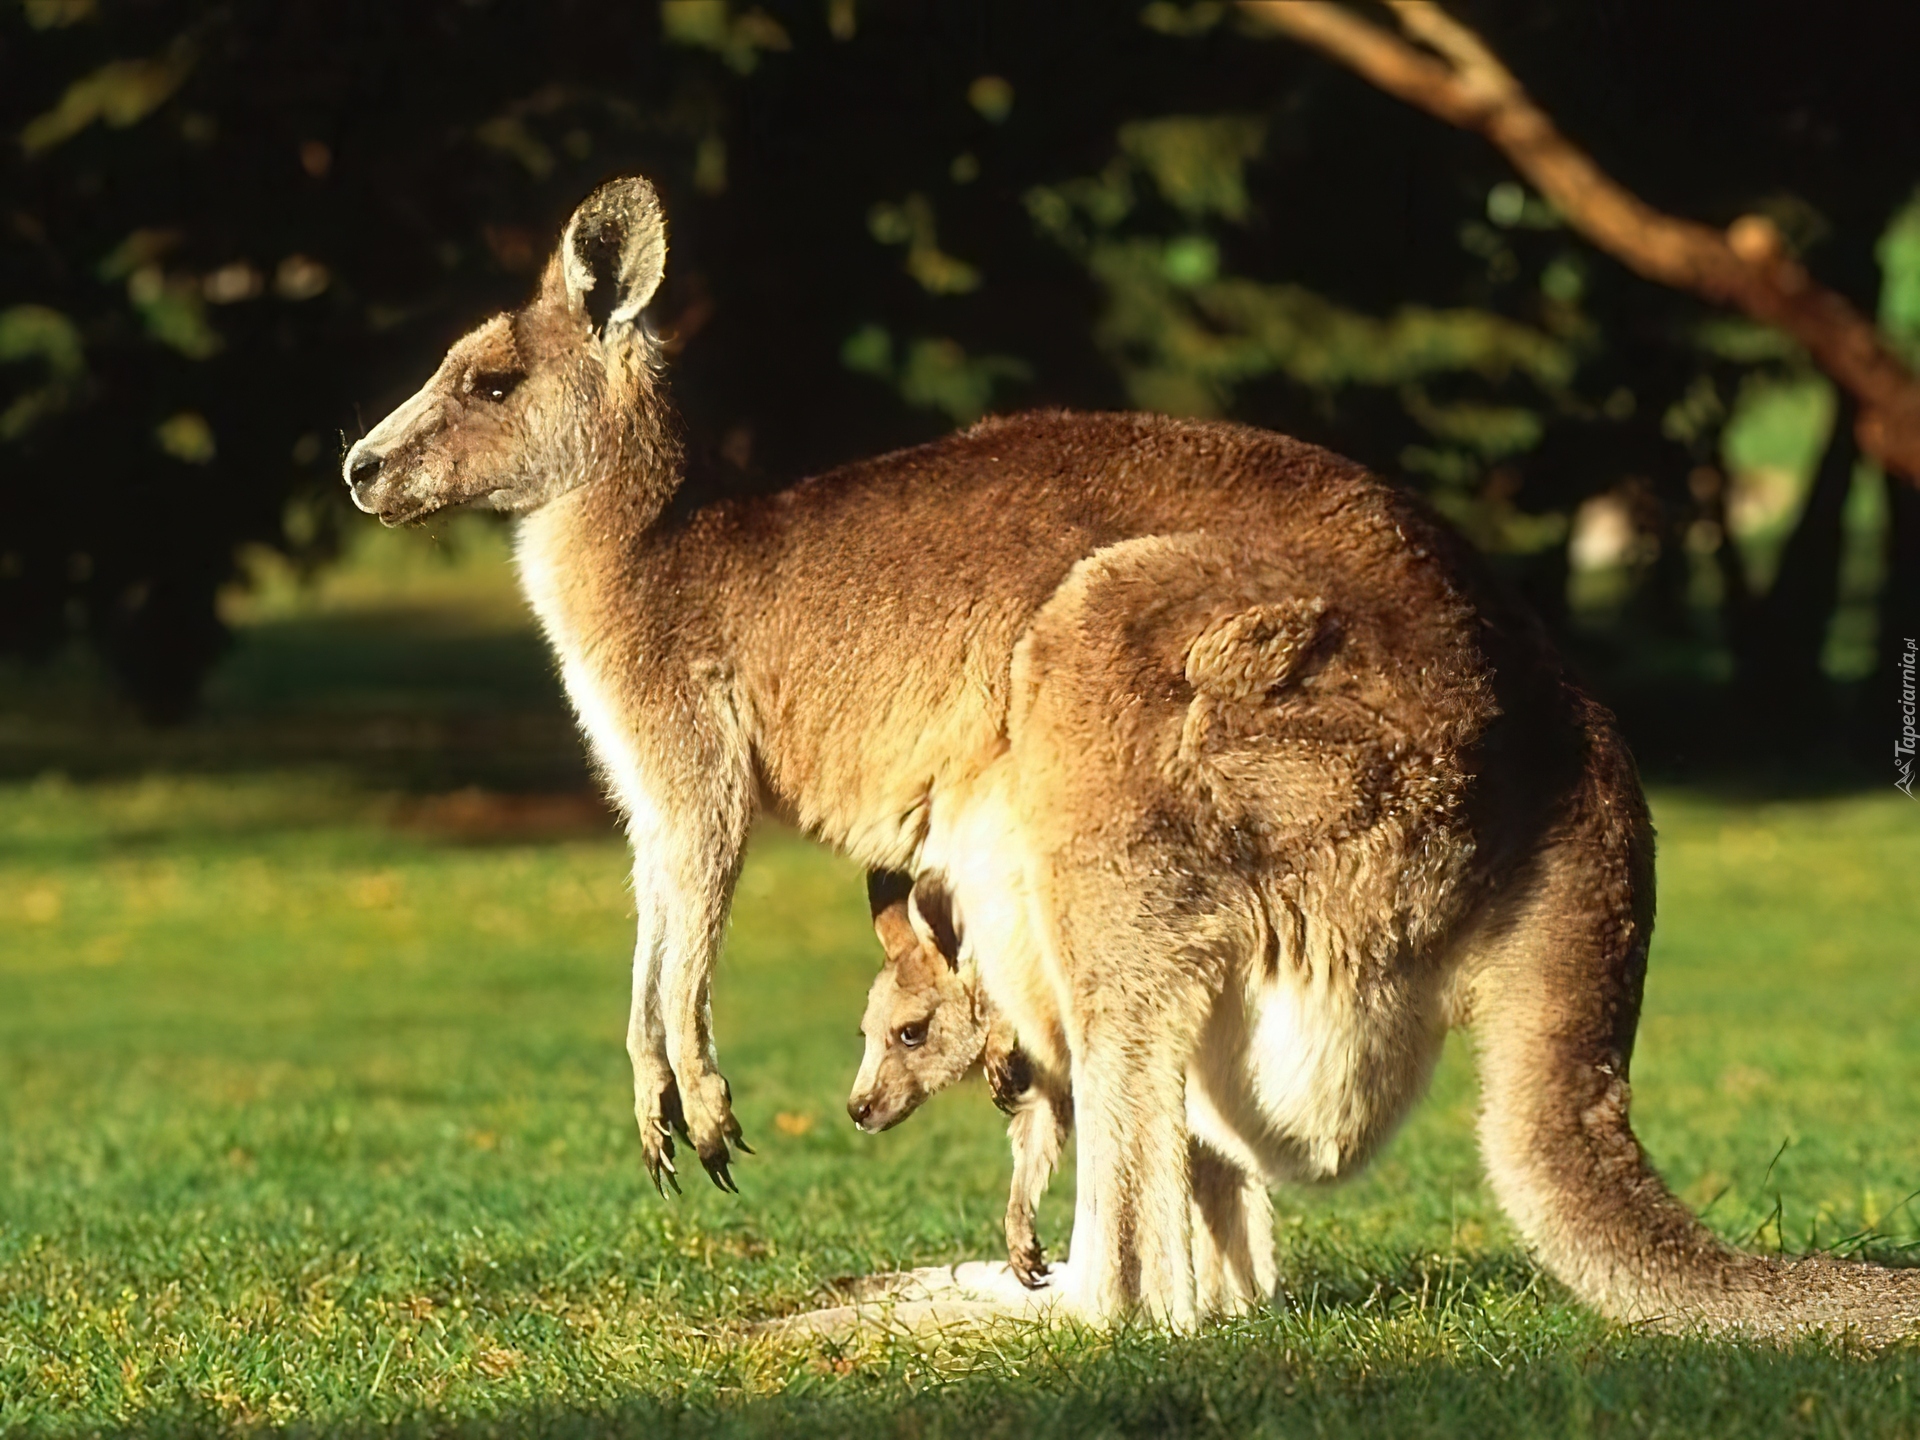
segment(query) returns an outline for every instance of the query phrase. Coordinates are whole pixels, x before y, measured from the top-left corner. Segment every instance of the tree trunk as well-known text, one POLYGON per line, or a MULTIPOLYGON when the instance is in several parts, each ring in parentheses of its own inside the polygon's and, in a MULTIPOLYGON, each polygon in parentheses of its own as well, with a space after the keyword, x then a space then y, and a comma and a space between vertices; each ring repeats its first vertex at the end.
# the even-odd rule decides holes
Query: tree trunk
POLYGON ((1750 607, 1736 645, 1737 683, 1744 712, 1768 718, 1767 736, 1783 754, 1802 754, 1824 734, 1831 722, 1831 688, 1821 660, 1839 594, 1846 505, 1858 456, 1852 400, 1839 394, 1832 436, 1768 592, 1750 607))

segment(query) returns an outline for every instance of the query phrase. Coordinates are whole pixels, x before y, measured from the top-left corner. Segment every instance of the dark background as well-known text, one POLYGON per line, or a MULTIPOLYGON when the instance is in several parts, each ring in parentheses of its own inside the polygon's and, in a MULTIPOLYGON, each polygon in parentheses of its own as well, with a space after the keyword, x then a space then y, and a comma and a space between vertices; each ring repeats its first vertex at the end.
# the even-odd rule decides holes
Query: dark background
MULTIPOLYGON (((342 448, 424 378, 448 343, 488 312, 523 300, 572 205, 602 177, 643 169, 666 195, 674 245, 659 314, 703 491, 765 488, 998 411, 1035 405, 1134 406, 1227 415, 1328 443, 1425 492, 1528 594, 1657 769, 1828 783, 1881 773, 1894 726, 1892 653, 1920 628, 1920 492, 1857 465, 1844 412, 1785 338, 1639 280, 1569 232, 1483 142, 1399 104, 1301 47, 1250 31, 1223 5, 1000 0, 823 0, 764 4, 482 0, 346 3, 23 0, 0 20, 0 665, 0 684, 26 695, 48 669, 82 658, 154 725, 191 717, 230 639, 214 604, 246 544, 273 546, 309 572, 328 565, 357 525, 337 478, 342 448), (1802 468, 1773 509, 1752 505, 1725 436, 1782 393, 1814 397, 1802 468)), ((1451 7, 1481 31, 1569 135, 1648 202, 1711 224, 1768 214, 1817 275, 1911 346, 1920 332, 1920 112, 1911 101, 1920 11, 1890 4, 1492 0, 1451 7)))

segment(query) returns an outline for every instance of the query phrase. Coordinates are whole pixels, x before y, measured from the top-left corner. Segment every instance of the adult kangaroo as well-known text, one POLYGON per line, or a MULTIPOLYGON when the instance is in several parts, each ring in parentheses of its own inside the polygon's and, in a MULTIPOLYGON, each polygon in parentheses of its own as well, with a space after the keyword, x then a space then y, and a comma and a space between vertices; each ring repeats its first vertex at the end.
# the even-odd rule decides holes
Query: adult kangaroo
POLYGON ((1470 550, 1413 499, 1327 451, 1247 427, 1134 415, 1026 414, 816 477, 769 497, 698 505, 680 497, 681 450, 644 311, 664 272, 665 218, 651 185, 631 176, 603 185, 574 214, 531 302, 460 339, 425 387, 350 449, 344 468, 356 505, 395 525, 462 503, 517 513, 519 573, 632 841, 639 921, 628 1037, 645 1158, 658 1184, 680 1129, 722 1186, 740 1134, 716 1060, 708 1001, 711 970, 752 817, 765 805, 872 869, 940 875, 962 949, 1027 1049, 1071 1083, 1078 1122, 1078 1209, 1056 1303, 1097 1322, 1139 1312, 1179 1326, 1258 1298, 1274 1276, 1268 1184, 1341 1178, 1366 1163, 1424 1088, 1447 1026, 1472 1024, 1483 1078, 1482 1144, 1495 1192, 1544 1266, 1606 1315, 1680 1328, 1904 1335, 1920 1323, 1920 1273, 1730 1251, 1672 1198, 1630 1130, 1628 1070, 1654 910, 1652 830, 1633 765, 1610 717, 1567 677, 1536 630, 1486 583, 1470 550))

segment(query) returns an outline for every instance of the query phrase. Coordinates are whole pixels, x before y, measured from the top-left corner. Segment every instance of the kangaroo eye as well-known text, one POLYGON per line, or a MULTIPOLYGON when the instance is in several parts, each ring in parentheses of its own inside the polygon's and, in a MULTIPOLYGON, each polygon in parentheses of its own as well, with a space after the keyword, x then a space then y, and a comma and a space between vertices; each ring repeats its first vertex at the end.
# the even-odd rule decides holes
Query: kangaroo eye
POLYGON ((493 403, 501 403, 514 391, 525 377, 521 372, 490 372, 477 374, 470 379, 468 387, 470 393, 480 396, 493 403))
POLYGON ((917 1048, 926 1041, 928 1029, 928 1021, 922 1020, 901 1027, 897 1033, 897 1040, 904 1047, 910 1049, 917 1048))

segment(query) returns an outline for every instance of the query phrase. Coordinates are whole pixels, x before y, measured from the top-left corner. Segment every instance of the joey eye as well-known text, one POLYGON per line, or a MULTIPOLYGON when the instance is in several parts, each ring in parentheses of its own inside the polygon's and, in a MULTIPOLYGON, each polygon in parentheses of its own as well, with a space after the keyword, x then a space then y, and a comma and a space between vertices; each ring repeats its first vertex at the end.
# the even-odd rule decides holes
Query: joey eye
POLYGON ((469 393, 483 398, 492 403, 502 403, 519 385, 525 377, 522 372, 484 372, 473 375, 468 384, 469 393))
POLYGON ((897 1032, 896 1038, 903 1047, 909 1049, 917 1048, 926 1041, 928 1029, 928 1021, 922 1020, 901 1027, 897 1032))

